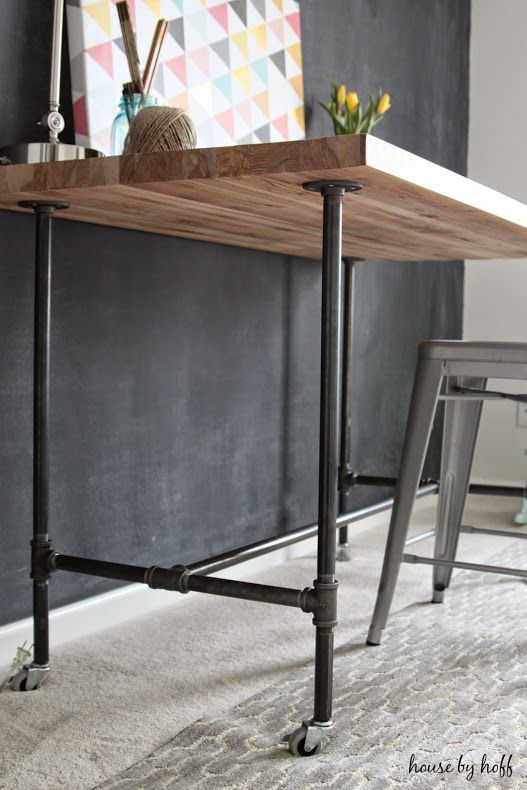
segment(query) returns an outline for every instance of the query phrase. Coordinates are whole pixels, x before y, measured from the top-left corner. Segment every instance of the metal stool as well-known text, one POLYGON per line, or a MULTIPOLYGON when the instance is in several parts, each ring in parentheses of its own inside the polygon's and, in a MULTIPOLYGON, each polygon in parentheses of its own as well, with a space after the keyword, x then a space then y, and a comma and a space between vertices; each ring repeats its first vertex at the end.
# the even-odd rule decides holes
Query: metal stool
MULTIPOLYGON (((486 389, 487 378, 527 380, 527 343, 504 343, 449 341, 427 341, 421 343, 394 502, 383 566, 375 608, 367 639, 369 645, 380 645, 392 601, 401 562, 433 564, 433 602, 440 603, 449 584, 453 567, 527 577, 527 571, 454 561, 469 482, 483 400, 504 399, 526 402, 527 396, 490 391, 486 389), (417 489, 421 476, 438 399, 446 400, 437 524, 433 559, 404 554, 407 532, 417 489), (440 394, 443 378, 445 382, 444 394, 440 394)), ((472 528, 466 531, 495 534, 511 537, 527 537, 521 533, 472 528)))

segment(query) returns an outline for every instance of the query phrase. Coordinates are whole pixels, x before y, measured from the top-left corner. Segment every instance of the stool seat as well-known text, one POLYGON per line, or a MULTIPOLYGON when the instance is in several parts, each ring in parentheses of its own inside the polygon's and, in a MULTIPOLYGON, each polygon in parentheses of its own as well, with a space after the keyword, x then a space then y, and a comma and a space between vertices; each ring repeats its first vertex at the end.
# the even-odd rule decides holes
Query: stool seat
POLYGON ((433 565, 433 602, 440 603, 449 585, 453 568, 458 567, 527 577, 527 570, 510 569, 456 562, 455 558, 480 420, 483 401, 489 398, 505 398, 524 401, 527 396, 487 391, 487 378, 527 380, 527 343, 483 342, 470 342, 455 340, 431 340, 420 343, 416 371, 390 525, 377 598, 367 640, 368 644, 376 645, 380 643, 392 602, 401 562, 420 562, 433 565), (440 399, 445 399, 445 407, 437 523, 433 559, 404 554, 409 523, 421 477, 437 404, 440 399))
POLYGON ((427 359, 441 359, 447 361, 466 361, 513 364, 527 365, 527 343, 515 342, 498 342, 480 341, 474 342, 458 340, 430 340, 419 343, 419 357, 427 359))

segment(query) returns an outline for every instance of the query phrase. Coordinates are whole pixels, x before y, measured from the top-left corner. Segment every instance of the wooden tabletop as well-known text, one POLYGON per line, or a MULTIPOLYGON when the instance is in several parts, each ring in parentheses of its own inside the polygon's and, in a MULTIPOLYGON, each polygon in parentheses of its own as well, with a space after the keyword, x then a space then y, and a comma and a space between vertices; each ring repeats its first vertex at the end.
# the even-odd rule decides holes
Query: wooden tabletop
POLYGON ((30 199, 65 200, 71 207, 57 215, 63 218, 319 259, 321 252, 322 198, 301 189, 304 182, 322 179, 349 179, 362 182, 362 191, 344 197, 343 253, 371 260, 441 260, 527 257, 527 206, 368 134, 287 142, 132 155, 86 160, 0 167, 0 208, 19 211, 18 201, 30 199))

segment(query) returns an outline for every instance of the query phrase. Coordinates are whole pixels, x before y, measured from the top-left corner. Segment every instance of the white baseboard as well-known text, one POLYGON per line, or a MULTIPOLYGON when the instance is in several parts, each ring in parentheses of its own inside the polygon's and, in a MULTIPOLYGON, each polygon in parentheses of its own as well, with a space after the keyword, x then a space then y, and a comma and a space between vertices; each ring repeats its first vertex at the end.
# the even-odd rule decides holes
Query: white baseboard
MULTIPOLYGON (((89 636, 104 630, 133 620, 168 606, 183 605, 191 597, 198 594, 180 595, 165 590, 153 590, 143 584, 131 584, 124 587, 55 609, 50 612, 50 649, 76 639, 89 636)), ((316 553, 316 537, 229 568, 214 575, 237 579, 242 579, 254 573, 268 569, 296 557, 316 553)), ((0 667, 7 667, 15 656, 16 648, 26 641, 28 646, 32 644, 32 617, 0 627, 0 667)), ((354 535, 388 523, 390 510, 354 522, 350 527, 354 535)), ((428 497, 416 503, 422 506, 428 497)))
POLYGON ((471 479, 471 483, 479 485, 500 486, 507 488, 523 488, 526 484, 525 480, 518 481, 510 480, 511 479, 503 480, 490 479, 484 478, 475 478, 471 479))

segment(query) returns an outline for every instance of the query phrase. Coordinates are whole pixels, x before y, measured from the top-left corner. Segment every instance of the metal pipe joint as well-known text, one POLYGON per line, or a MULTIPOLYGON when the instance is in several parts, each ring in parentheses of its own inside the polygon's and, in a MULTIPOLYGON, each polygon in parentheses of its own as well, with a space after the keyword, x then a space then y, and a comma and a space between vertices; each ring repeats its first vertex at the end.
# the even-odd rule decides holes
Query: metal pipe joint
POLYGON ((314 580, 314 589, 310 591, 311 595, 312 610, 314 615, 313 620, 313 625, 320 628, 334 629, 337 624, 337 599, 338 581, 324 583, 318 580, 314 580))
POLYGON ((153 589, 163 589, 171 591, 176 591, 183 594, 187 594, 190 590, 189 581, 191 574, 190 570, 184 565, 176 565, 168 569, 155 566, 150 567, 145 571, 144 578, 144 582, 153 589))
POLYGON ((351 489, 356 483, 357 474, 354 474, 352 467, 350 463, 344 463, 339 467, 338 474, 338 492, 344 495, 348 494, 351 489))
POLYGON ((50 559, 56 552, 51 551, 51 542, 48 537, 36 536, 30 541, 31 547, 31 570, 30 577, 35 581, 40 582, 44 582, 48 580, 50 576, 50 571, 55 569, 50 567, 50 559))

